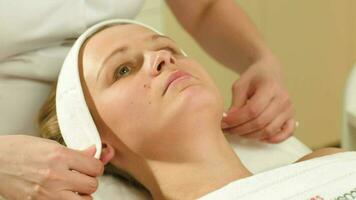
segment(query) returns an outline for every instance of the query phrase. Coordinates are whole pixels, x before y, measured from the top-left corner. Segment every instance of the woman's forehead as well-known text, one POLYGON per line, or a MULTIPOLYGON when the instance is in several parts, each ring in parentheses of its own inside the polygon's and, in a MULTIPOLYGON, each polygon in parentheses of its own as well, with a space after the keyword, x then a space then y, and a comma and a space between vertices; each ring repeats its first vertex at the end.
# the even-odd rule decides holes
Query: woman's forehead
POLYGON ((152 35, 158 34, 153 31, 147 28, 140 25, 132 24, 119 24, 121 25, 116 25, 105 28, 94 35, 86 41, 85 45, 82 46, 83 50, 84 50, 83 54, 86 59, 90 59, 100 61, 102 57, 108 54, 119 47, 124 45, 129 46, 134 43, 141 42, 146 41, 144 40, 152 35))
POLYGON ((114 42, 115 41, 128 41, 133 38, 135 38, 146 37, 144 36, 155 34, 155 32, 147 28, 140 25, 134 24, 118 24, 120 25, 116 25, 105 28, 102 30, 98 32, 87 41, 88 45, 90 45, 91 44, 89 43, 100 44, 106 41, 114 42))

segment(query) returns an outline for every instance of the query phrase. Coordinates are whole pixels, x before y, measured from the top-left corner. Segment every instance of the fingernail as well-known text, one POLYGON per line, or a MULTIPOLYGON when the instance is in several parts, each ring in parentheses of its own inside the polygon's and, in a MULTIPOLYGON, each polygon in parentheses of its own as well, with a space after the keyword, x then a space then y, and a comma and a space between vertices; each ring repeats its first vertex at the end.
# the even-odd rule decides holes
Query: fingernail
POLYGON ((227 117, 227 113, 225 112, 223 112, 223 117, 227 117))

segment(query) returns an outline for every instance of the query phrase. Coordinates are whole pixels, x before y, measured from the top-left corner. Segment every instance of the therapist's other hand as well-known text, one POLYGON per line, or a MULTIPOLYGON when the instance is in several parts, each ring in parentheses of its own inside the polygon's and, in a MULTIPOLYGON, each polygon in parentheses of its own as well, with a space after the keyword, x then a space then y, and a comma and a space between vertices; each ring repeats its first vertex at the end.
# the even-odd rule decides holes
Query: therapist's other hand
POLYGON ((278 62, 272 61, 267 62, 261 61, 249 67, 233 85, 232 90, 233 98, 231 108, 226 112, 227 116, 222 119, 222 129, 226 132, 239 135, 248 138, 255 139, 272 143, 278 143, 285 140, 292 135, 295 128, 295 124, 293 107, 289 95, 282 85, 281 70, 280 66, 278 62))
POLYGON ((82 152, 69 149, 54 141, 30 136, 16 135, 0 136, 0 195, 7 199, 16 200, 22 200, 26 199, 37 200, 61 200, 65 199, 76 200, 85 200, 92 199, 91 194, 95 192, 98 186, 96 177, 102 175, 104 167, 102 163, 93 157, 96 151, 94 146, 82 152))

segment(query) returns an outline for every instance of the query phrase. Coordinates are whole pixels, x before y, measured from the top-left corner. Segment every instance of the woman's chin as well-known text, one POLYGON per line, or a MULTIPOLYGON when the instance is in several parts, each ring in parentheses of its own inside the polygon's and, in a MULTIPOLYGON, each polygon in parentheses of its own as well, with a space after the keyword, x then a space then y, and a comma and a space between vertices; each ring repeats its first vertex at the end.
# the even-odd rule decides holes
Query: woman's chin
POLYGON ((169 99, 166 103, 163 109, 163 114, 161 115, 163 124, 167 123, 169 125, 172 121, 176 124, 185 125, 191 125, 190 123, 199 119, 202 121, 214 119, 222 114, 223 106, 223 102, 220 94, 216 88, 211 87, 204 84, 194 82, 191 84, 180 85, 182 87, 171 88, 169 95, 171 95, 169 99))
POLYGON ((217 109, 221 106, 223 106, 222 103, 221 99, 219 99, 220 96, 214 92, 209 88, 202 86, 204 85, 195 84, 197 85, 192 85, 185 88, 181 90, 179 95, 176 100, 178 104, 178 111, 189 112, 187 113, 202 112, 209 111, 217 109))

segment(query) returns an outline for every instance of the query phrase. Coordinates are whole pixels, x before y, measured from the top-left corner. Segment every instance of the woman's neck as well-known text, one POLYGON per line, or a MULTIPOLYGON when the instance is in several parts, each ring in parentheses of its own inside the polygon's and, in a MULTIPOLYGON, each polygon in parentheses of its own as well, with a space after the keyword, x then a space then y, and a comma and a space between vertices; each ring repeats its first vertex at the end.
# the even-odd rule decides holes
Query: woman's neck
POLYGON ((146 185, 153 196, 154 200, 169 199, 196 199, 225 185, 235 180, 250 176, 251 174, 243 165, 225 138, 222 132, 220 130, 219 133, 206 133, 203 135, 215 135, 210 140, 205 140, 203 145, 197 145, 195 159, 190 159, 186 162, 170 162, 148 161, 147 162, 151 170, 150 177, 154 177, 156 184, 152 185, 146 185))

